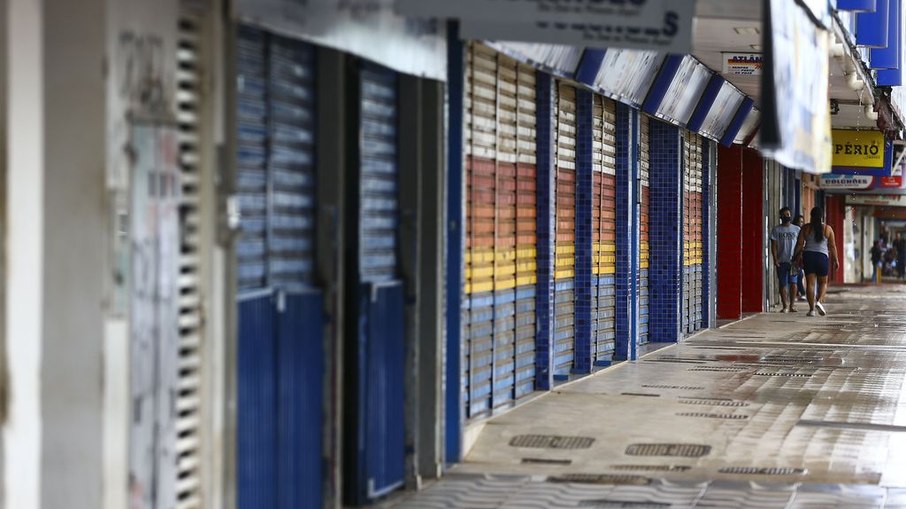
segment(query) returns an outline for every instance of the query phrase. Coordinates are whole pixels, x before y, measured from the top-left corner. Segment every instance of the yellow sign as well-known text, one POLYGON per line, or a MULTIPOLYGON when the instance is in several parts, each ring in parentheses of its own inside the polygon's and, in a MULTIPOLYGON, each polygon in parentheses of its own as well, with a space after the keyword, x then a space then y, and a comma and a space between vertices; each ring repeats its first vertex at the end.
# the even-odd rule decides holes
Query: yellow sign
POLYGON ((884 168, 885 160, 885 139, 883 133, 875 131, 833 130, 833 153, 832 166, 838 167, 884 168))

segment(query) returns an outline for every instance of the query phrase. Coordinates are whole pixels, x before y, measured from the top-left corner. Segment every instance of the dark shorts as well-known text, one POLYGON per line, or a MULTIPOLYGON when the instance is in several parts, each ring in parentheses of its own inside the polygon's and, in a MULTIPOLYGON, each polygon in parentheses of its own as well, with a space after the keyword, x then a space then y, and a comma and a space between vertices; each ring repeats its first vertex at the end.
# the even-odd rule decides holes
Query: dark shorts
POLYGON ((824 277, 828 275, 829 271, 829 261, 828 256, 822 253, 811 251, 804 251, 802 256, 805 275, 806 274, 814 274, 820 277, 824 277))
POLYGON ((781 286, 796 285, 798 280, 799 272, 798 270, 793 270, 791 263, 781 263, 777 268, 777 275, 781 286))

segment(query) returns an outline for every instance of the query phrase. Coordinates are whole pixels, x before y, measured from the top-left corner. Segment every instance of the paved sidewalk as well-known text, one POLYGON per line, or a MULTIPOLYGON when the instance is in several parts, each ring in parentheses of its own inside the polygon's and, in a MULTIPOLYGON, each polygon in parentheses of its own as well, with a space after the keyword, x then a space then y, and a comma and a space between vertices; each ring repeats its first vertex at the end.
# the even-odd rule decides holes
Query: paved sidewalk
POLYGON ((719 330, 708 331, 632 363, 625 363, 562 387, 487 422, 464 462, 429 489, 401 500, 402 508, 715 507, 887 507, 906 507, 906 306, 906 286, 837 287, 828 300, 828 317, 807 318, 802 310, 796 314, 762 314, 719 330))

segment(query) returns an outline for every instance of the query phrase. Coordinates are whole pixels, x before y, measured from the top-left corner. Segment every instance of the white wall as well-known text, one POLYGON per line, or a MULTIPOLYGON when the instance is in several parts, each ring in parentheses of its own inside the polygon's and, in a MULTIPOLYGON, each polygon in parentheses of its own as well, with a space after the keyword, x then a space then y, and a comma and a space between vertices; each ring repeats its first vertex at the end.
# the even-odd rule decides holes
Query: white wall
POLYGON ((69 1, 65 0, 9 0, 7 52, 9 67, 7 124, 18 126, 9 133, 7 207, 9 227, 6 316, 6 345, 10 368, 10 417, 4 428, 4 487, 7 507, 22 509, 42 507, 94 508, 101 507, 102 475, 102 328, 105 218, 103 190, 104 147, 104 0, 69 1))
POLYGON ((129 507, 129 442, 131 398, 130 389, 130 345, 128 310, 128 293, 130 242, 118 231, 127 231, 129 203, 128 198, 131 163, 129 151, 130 135, 133 119, 172 119, 175 114, 175 86, 178 0, 108 0, 106 6, 106 49, 109 65, 106 86, 107 113, 106 118, 106 168, 104 180, 109 221, 105 245, 112 270, 103 282, 107 305, 105 312, 104 462, 105 476, 104 509, 129 507))

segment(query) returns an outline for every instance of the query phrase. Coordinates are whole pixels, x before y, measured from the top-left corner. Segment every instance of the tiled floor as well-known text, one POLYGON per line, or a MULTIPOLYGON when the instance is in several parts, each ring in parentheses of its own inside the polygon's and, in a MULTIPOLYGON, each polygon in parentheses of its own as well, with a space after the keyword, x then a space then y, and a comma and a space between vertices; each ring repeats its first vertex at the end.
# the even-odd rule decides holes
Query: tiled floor
POLYGON ((430 488, 402 500, 401 508, 699 507, 902 507, 906 504, 906 286, 848 287, 829 296, 827 317, 806 318, 805 314, 762 314, 718 330, 709 331, 631 363, 625 363, 557 389, 488 422, 464 462, 430 488))

